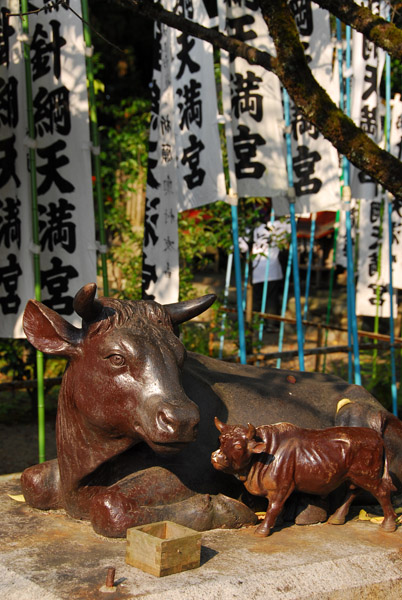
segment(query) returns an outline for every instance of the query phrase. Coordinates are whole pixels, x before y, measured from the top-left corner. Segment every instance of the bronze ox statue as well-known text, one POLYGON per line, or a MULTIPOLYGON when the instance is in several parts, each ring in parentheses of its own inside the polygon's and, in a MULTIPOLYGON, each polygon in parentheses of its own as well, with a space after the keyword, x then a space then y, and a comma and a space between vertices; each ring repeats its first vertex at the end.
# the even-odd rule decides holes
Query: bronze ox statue
POLYGON ((388 462, 382 437, 376 431, 362 427, 335 427, 324 429, 304 429, 289 423, 280 423, 256 428, 249 423, 247 427, 240 425, 226 425, 215 418, 215 424, 220 433, 220 447, 211 455, 211 462, 215 469, 231 474, 241 481, 249 493, 267 498, 268 506, 264 519, 254 532, 261 536, 269 535, 287 500, 294 490, 325 497, 346 482, 348 486, 348 493, 343 503, 327 521, 332 524, 343 524, 353 501, 362 490, 370 492, 379 502, 385 515, 381 527, 388 532, 395 532, 397 516, 393 509, 390 498, 391 492, 396 490, 388 471, 388 462))
MULTIPOLYGON (((187 352, 176 335, 178 325, 205 311, 214 302, 214 295, 163 306, 153 301, 126 301, 108 298, 96 299, 96 284, 88 284, 77 293, 74 302, 75 311, 82 317, 82 328, 77 328, 40 302, 29 300, 24 315, 24 327, 28 340, 38 349, 48 354, 68 357, 69 361, 60 390, 56 429, 58 458, 26 469, 21 478, 23 492, 28 503, 40 509, 63 508, 74 518, 90 519, 97 533, 113 537, 124 536, 127 528, 153 521, 170 520, 200 530, 223 526, 234 527, 257 522, 254 512, 238 499, 244 488, 235 478, 218 472, 211 466, 210 458, 218 443, 218 433, 214 425, 214 416, 225 422, 253 422, 258 425, 286 420, 302 427, 323 428, 348 420, 354 425, 365 425, 382 430, 389 455, 390 472, 396 486, 402 487, 402 423, 379 404, 369 392, 331 375, 282 370, 229 363, 187 352), (350 401, 337 413, 337 405, 342 398, 350 401)), ((304 522, 309 522, 308 509, 304 522)))

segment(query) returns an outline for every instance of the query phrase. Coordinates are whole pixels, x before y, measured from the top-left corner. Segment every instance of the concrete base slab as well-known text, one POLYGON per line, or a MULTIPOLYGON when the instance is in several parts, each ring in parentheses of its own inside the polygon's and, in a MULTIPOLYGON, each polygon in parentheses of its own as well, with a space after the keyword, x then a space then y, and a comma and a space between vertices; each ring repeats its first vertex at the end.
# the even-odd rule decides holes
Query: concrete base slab
POLYGON ((147 600, 230 600, 236 598, 280 600, 306 599, 311 600, 402 599, 402 527, 392 534, 383 533, 377 525, 367 521, 350 520, 343 526, 319 525, 303 527, 295 525, 279 528, 268 538, 257 538, 251 527, 240 530, 216 530, 202 533, 201 567, 193 570, 160 578, 145 573, 125 563, 126 541, 103 538, 94 533, 89 523, 72 519, 62 511, 38 511, 9 496, 20 494, 19 479, 0 481, 0 509, 2 515, 0 565, 0 599, 5 600, 86 600, 143 598, 147 600), (108 567, 116 568, 115 589, 104 591, 108 567))

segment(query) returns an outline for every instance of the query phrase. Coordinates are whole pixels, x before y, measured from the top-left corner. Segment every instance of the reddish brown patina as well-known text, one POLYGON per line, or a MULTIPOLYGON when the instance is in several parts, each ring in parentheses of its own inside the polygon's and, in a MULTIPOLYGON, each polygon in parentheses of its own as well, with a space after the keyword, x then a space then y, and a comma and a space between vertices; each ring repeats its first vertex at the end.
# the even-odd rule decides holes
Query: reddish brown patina
POLYGON ((215 418, 215 424, 220 433, 220 448, 212 454, 211 460, 214 467, 218 470, 233 474, 244 483, 247 490, 253 495, 266 497, 269 501, 265 519, 256 529, 255 533, 262 536, 268 536, 287 499, 294 490, 325 497, 346 481, 349 485, 348 493, 344 502, 328 520, 333 524, 343 524, 352 502, 362 489, 368 491, 378 500, 384 512, 384 519, 381 526, 387 533, 396 530, 396 515, 391 504, 390 493, 396 489, 390 478, 385 450, 381 436, 373 430, 366 428, 335 427, 321 430, 303 429, 287 423, 255 427, 250 424, 246 427, 239 425, 225 425, 215 418))
POLYGON ((402 423, 382 407, 368 391, 329 374, 290 371, 228 363, 186 351, 177 334, 177 325, 205 311, 215 299, 214 295, 164 306, 150 300, 126 301, 107 298, 95 299, 96 284, 88 284, 77 293, 73 306, 82 319, 82 328, 74 327, 54 311, 39 302, 29 301, 24 314, 24 327, 28 340, 38 349, 46 353, 68 357, 69 361, 60 390, 56 432, 58 459, 31 467, 22 474, 22 486, 25 497, 32 506, 43 509, 64 507, 72 517, 90 519, 97 533, 114 537, 125 535, 127 528, 154 521, 169 520, 200 530, 223 526, 234 527, 257 522, 254 512, 237 500, 243 487, 235 478, 224 476, 211 467, 210 457, 218 442, 218 434, 213 421, 215 414, 223 421, 238 423, 254 422, 258 425, 287 420, 303 427, 318 428, 333 426, 336 418, 353 421, 353 426, 361 422, 383 429, 385 445, 390 451, 390 472, 396 485, 402 486, 402 423), (336 414, 339 401, 346 398, 348 402, 336 414))

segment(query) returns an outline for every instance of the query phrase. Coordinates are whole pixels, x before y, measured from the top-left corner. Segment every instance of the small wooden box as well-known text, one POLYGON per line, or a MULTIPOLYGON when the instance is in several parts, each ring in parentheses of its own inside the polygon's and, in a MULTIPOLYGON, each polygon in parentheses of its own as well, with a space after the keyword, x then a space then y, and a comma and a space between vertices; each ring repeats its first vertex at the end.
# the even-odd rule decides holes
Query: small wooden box
POLYGON ((200 563, 201 539, 201 533, 169 521, 163 521, 127 529, 127 536, 126 563, 159 577, 168 575, 199 567, 200 563))

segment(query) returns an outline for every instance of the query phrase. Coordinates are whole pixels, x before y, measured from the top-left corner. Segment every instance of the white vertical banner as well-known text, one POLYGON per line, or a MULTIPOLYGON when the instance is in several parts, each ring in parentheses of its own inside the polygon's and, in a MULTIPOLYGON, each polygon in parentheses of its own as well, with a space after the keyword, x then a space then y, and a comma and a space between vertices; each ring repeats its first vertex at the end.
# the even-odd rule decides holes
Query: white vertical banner
MULTIPOLYGON (((402 204, 394 199, 392 201, 392 228, 393 232, 392 251, 393 263, 392 261, 393 284, 394 288, 402 289, 402 204)), ((402 103, 400 94, 396 94, 392 104, 392 113, 390 135, 390 152, 400 160, 402 157, 402 103)))
POLYGON ((177 205, 178 183, 176 167, 177 162, 175 145, 173 103, 173 89, 171 81, 171 40, 172 30, 164 24, 156 24, 155 29, 155 36, 160 48, 159 60, 155 60, 152 85, 152 107, 149 146, 147 190, 143 255, 143 293, 145 297, 152 298, 162 303, 176 302, 178 298, 179 280, 179 263, 177 205))
MULTIPOLYGON (((155 61, 152 85, 153 102, 148 171, 143 260, 143 295, 162 303, 170 303, 178 300, 179 284, 178 212, 227 198, 218 126, 218 115, 212 45, 165 26, 156 26, 156 35, 160 43, 159 58, 155 61)), ((209 28, 213 24, 203 2, 164 0, 164 7, 209 28)))
MULTIPOLYGON (((353 30, 352 37, 352 68, 353 72, 351 106, 351 118, 361 129, 377 143, 382 142, 382 133, 379 109, 379 87, 385 62, 385 52, 367 39, 360 33, 353 30)), ((356 198, 373 198, 378 194, 377 184, 366 174, 351 165, 351 180, 352 196, 356 198)), ((379 0, 373 0, 372 7, 372 13, 384 15, 381 5, 385 4, 379 0)))
MULTIPOLYGON (((378 316, 389 318, 390 314, 390 296, 388 292, 389 272, 389 239, 387 221, 388 208, 387 201, 379 199, 370 200, 362 199, 360 203, 359 224, 359 245, 358 276, 356 302, 356 314, 375 317, 377 313, 377 294, 378 296, 378 316), (383 217, 381 220, 381 212, 383 212, 383 217)), ((394 311, 396 315, 396 299, 394 294, 394 311)))
MULTIPOLYGON (((285 153, 283 112, 279 78, 258 65, 251 65, 244 59, 231 57, 226 53, 222 53, 222 69, 229 74, 230 82, 226 80, 222 91, 224 105, 231 107, 230 114, 226 119, 226 127, 231 129, 227 135, 227 143, 232 143, 233 147, 228 148, 228 154, 233 155, 235 184, 239 196, 269 196, 273 198, 286 196, 287 188, 287 179, 285 153)), ((275 48, 256 0, 240 0, 228 2, 219 1, 220 20, 226 24, 226 33, 258 49, 275 54, 275 48)), ((286 204, 286 214, 289 206, 286 204)))
MULTIPOLYGON (((208 43, 172 29, 171 42, 171 76, 173 91, 174 128, 176 145, 178 188, 177 206, 178 212, 227 198, 218 125, 218 111, 212 45, 208 43)), ((213 25, 202 1, 186 0, 186 2, 176 2, 176 0, 165 0, 169 9, 207 28, 213 25)))
MULTIPOLYGON (((351 185, 353 197, 360 199, 358 261, 357 266, 356 311, 358 315, 374 316, 377 314, 376 301, 378 287, 379 299, 378 315, 384 317, 390 317, 390 302, 387 287, 389 276, 387 209, 386 202, 376 182, 364 172, 351 167, 351 185), (380 209, 383 202, 385 204, 382 214, 380 209)), ((379 109, 380 103, 379 87, 385 62, 385 53, 361 34, 353 30, 352 43, 353 50, 352 63, 353 72, 352 89, 351 118, 360 128, 378 144, 383 140, 379 109)), ((374 0, 371 7, 373 13, 384 15, 385 4, 379 0, 374 0)))
MULTIPOLYGON (((293 177, 296 200, 295 209, 298 214, 315 212, 323 210, 336 210, 340 208, 340 178, 339 159, 337 151, 322 135, 315 127, 309 123, 295 105, 291 101, 291 137, 292 147, 293 177)), ((293 13, 306 54, 310 69, 320 85, 327 91, 336 104, 339 100, 339 80, 335 80, 333 72, 333 47, 330 28, 329 13, 308 1, 303 3, 296 0, 289 0, 289 5, 293 13)))
POLYGON ((6 12, 19 12, 19 2, 1 1, 0 6, 2 11, 0 25, 0 203, 0 337, 22 337, 21 319, 26 300, 32 295, 34 287, 34 277, 32 261, 32 232, 29 175, 26 162, 27 149, 24 144, 27 128, 25 74, 21 42, 22 29, 20 19, 6 19, 6 12))
MULTIPOLYGON (((33 113, 36 138, 30 141, 27 136, 27 101, 25 95, 25 74, 22 59, 21 36, 19 40, 20 50, 13 46, 8 69, 18 69, 17 85, 19 102, 22 107, 18 124, 12 129, 16 143, 23 131, 25 148, 16 147, 11 155, 15 157, 14 165, 21 183, 18 187, 24 244, 28 241, 32 251, 31 196, 28 157, 28 147, 35 148, 40 247, 35 250, 40 252, 42 296, 44 303, 66 317, 78 323, 78 318, 73 316, 73 297, 81 286, 96 279, 96 255, 94 213, 92 189, 88 106, 84 46, 81 21, 67 8, 56 7, 52 10, 44 10, 29 17, 30 38, 29 42, 32 74, 33 113)), ((14 315, 15 323, 11 330, 11 319, 5 329, 2 314, 0 335, 22 337, 21 314, 28 299, 34 297, 33 276, 27 272, 26 261, 30 261, 30 270, 33 270, 32 255, 26 258, 26 248, 21 244, 24 273, 18 295, 20 301, 18 314, 14 315)), ((20 19, 12 16, 9 20, 9 31, 19 29, 20 19)), ((30 10, 44 9, 44 3, 33 0, 29 5, 30 10)), ((79 15, 81 11, 80 0, 70 0, 70 5, 79 15)), ((10 48, 10 43, 2 30, 2 46, 10 48)), ((6 196, 1 189, 0 199, 4 208, 6 196)), ((0 292, 2 299, 6 292, 4 282, 0 292)))

